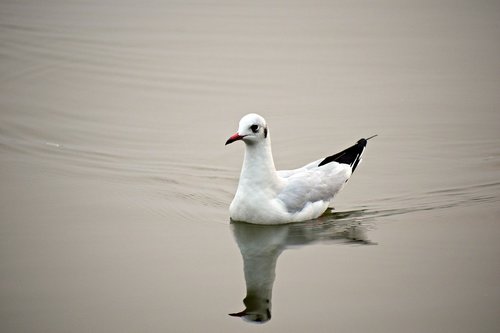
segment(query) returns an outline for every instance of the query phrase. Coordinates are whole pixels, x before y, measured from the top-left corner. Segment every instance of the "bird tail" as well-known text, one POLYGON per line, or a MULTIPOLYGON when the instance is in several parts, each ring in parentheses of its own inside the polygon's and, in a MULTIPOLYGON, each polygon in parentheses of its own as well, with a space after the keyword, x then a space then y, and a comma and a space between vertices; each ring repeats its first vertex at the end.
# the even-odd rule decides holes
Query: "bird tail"
POLYGON ((343 164, 347 164, 351 166, 353 173, 361 160, 361 157, 367 144, 367 141, 377 136, 378 135, 374 135, 367 138, 362 138, 358 140, 356 144, 340 152, 333 155, 327 157, 319 163, 318 167, 327 164, 331 162, 335 162, 343 164))

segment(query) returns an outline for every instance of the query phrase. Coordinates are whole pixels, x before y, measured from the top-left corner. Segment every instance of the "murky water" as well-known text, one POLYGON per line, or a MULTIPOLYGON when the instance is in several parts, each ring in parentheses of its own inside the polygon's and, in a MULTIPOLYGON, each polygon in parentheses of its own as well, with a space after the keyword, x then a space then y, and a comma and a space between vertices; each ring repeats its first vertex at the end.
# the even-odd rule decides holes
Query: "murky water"
POLYGON ((265 322, 259 329, 276 332, 448 332, 491 332, 500 330, 500 205, 500 5, 494 1, 355 2, 111 1, 1 1, 0 10, 0 326, 4 332, 242 332, 256 330, 251 320, 265 322), (284 226, 266 227, 229 223, 228 206, 236 189, 243 153, 243 145, 223 146, 226 138, 233 133, 242 114, 258 112, 269 122, 277 168, 292 168, 337 151, 370 134, 380 134, 368 144, 364 160, 335 203, 335 212, 315 221, 284 226), (245 315, 247 322, 227 314, 245 315))

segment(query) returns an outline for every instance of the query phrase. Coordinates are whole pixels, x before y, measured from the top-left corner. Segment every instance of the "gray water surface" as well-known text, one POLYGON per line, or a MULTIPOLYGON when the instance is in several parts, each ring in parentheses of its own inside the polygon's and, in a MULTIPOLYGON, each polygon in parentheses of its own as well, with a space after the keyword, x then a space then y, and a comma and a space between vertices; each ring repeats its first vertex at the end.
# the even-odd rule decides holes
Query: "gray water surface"
POLYGON ((500 74, 500 5, 493 1, 209 1, 1 1, 0 5, 0 326, 1 332, 243 332, 259 330, 277 332, 495 332, 500 330, 500 74), (334 211, 317 220, 292 225, 265 227, 230 223, 228 209, 236 188, 243 155, 243 144, 223 145, 234 132, 241 116, 254 111, 268 119, 276 165, 280 169, 294 168, 344 149, 362 137, 378 134, 368 145, 363 162, 334 203, 334 211), (246 321, 230 315, 246 309, 252 313, 246 321), (264 323, 256 328, 253 319, 264 323))

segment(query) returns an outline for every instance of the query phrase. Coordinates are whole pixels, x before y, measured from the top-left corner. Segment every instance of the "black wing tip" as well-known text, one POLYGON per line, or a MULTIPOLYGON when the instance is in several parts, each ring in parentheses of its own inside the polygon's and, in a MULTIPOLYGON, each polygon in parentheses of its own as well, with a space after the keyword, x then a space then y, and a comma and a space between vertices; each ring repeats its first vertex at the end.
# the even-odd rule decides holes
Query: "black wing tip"
POLYGON ((356 144, 356 145, 360 145, 364 147, 365 147, 367 143, 367 139, 363 138, 362 138, 358 140, 356 144))
POLYGON ((377 134, 374 135, 367 138, 362 138, 358 140, 356 144, 336 154, 327 157, 318 164, 318 167, 327 164, 331 162, 335 162, 343 164, 347 164, 351 166, 353 173, 359 163, 362 154, 367 144, 367 141, 377 136, 377 134))
POLYGON ((357 141, 357 144, 361 144, 365 146, 366 146, 368 140, 369 140, 378 136, 378 134, 374 134, 376 135, 373 135, 367 138, 362 138, 357 141))

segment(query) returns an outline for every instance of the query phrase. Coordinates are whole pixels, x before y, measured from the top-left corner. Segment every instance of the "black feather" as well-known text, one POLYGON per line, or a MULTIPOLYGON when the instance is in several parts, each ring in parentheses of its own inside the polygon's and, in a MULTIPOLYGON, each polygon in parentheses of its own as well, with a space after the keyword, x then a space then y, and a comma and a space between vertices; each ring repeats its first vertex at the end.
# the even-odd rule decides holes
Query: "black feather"
POLYGON ((327 157, 319 163, 318 167, 327 164, 331 162, 335 162, 343 164, 347 164, 351 166, 353 173, 360 161, 361 156, 367 144, 367 140, 374 136, 367 139, 363 138, 357 141, 357 143, 350 147, 340 152, 333 155, 327 157))

